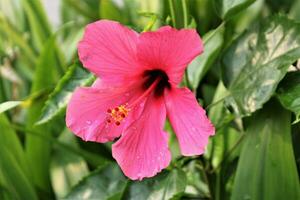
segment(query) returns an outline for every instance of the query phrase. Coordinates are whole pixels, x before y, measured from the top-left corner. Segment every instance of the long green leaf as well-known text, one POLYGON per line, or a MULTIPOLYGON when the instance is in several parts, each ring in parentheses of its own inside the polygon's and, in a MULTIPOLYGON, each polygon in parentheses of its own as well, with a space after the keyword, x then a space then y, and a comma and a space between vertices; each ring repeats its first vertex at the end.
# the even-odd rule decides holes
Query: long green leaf
POLYGON ((23 199, 28 199, 33 200, 38 199, 33 187, 33 186, 28 178, 18 163, 10 150, 10 148, 6 146, 0 145, 0 168, 3 173, 5 179, 6 179, 10 186, 13 190, 18 199, 22 200, 23 199))
POLYGON ((31 174, 26 160, 24 151, 21 142, 18 137, 15 131, 9 126, 10 124, 9 120, 7 118, 4 114, 0 114, 0 130, 1 128, 0 137, 0 146, 5 146, 3 147, 9 148, 10 152, 18 164, 22 169, 28 178, 30 178, 31 174))
POLYGON ((4 102, 0 104, 0 115, 3 111, 4 112, 17 106, 21 104, 23 102, 21 101, 6 101, 8 102, 4 102))
POLYGON ((22 34, 13 26, 12 26, 2 14, 0 10, 0 30, 8 39, 10 41, 14 44, 21 48, 21 49, 25 56, 24 56, 28 61, 32 66, 35 63, 36 59, 36 54, 28 43, 28 42, 22 34))
POLYGON ((24 152, 20 141, 16 133, 9 125, 10 123, 4 114, 0 114, 0 127, 1 131, 0 136, 0 167, 1 175, 7 185, 5 185, 10 190, 8 191, 13 192, 14 196, 19 199, 37 199, 31 179, 32 174, 28 166, 24 152))
POLYGON ((253 112, 262 107, 262 105, 270 99, 274 92, 279 82, 285 75, 289 66, 300 57, 300 39, 298 36, 300 33, 300 24, 288 19, 283 16, 275 16, 265 20, 261 23, 254 26, 249 31, 242 35, 228 48, 223 57, 222 62, 224 69, 223 78, 225 85, 230 92, 230 97, 226 98, 226 103, 230 105, 237 114, 244 115, 248 115, 253 112))
POLYGON ((82 86, 90 84, 94 79, 94 76, 82 67, 82 65, 77 61, 69 68, 67 72, 63 77, 58 83, 56 88, 55 89, 50 95, 47 101, 46 102, 42 112, 42 114, 38 122, 38 124, 42 124, 47 122, 55 117, 64 111, 65 111, 66 106, 69 101, 74 90, 77 86, 82 86))
MULTIPOLYGON (((28 134, 26 137, 26 141, 25 145, 26 149, 26 155, 28 159, 31 168, 34 173, 33 180, 37 186, 45 191, 49 191, 50 189, 49 167, 50 161, 51 144, 50 141, 44 140, 28 134)), ((55 67, 58 63, 56 59, 55 52, 55 37, 51 37, 46 43, 40 56, 37 64, 32 87, 31 90, 31 94, 35 93, 46 88, 53 87, 56 81, 56 77, 57 73, 55 67)), ((38 119, 41 113, 41 110, 43 106, 44 101, 43 98, 40 102, 35 102, 29 109, 28 112, 27 123, 27 127, 32 127, 38 119)), ((51 134, 50 129, 51 125, 47 126, 40 126, 33 128, 38 132, 47 135, 51 134)))
POLYGON ((265 200, 300 199, 300 188, 295 160, 293 150, 291 138, 290 113, 282 108, 277 102, 272 102, 265 105, 263 109, 251 117, 250 123, 246 131, 246 136, 244 145, 241 153, 234 185, 232 199, 235 200, 246 199, 265 200))
POLYGON ((51 34, 51 29, 46 15, 40 0, 22 0, 22 4, 24 8, 25 13, 27 16, 29 21, 31 33, 33 38, 32 37, 35 46, 37 50, 41 50, 44 44, 47 39, 51 34))

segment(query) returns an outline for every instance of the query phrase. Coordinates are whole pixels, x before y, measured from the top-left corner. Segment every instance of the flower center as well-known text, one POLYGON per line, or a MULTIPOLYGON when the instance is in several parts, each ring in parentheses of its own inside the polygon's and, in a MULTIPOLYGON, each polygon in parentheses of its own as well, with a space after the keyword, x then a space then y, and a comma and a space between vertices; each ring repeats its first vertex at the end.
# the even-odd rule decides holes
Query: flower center
POLYGON ((144 78, 145 76, 145 80, 143 84, 143 88, 146 90, 151 86, 152 86, 154 82, 158 80, 158 82, 154 89, 154 95, 157 97, 159 97, 163 95, 164 89, 171 89, 171 86, 169 82, 169 78, 167 74, 162 70, 158 69, 153 69, 155 70, 148 70, 144 71, 143 76, 144 78))
POLYGON ((161 82, 161 78, 159 76, 158 78, 154 80, 148 88, 143 92, 141 96, 140 96, 132 102, 120 105, 112 109, 109 108, 107 111, 107 115, 106 122, 109 123, 115 123, 115 125, 119 126, 123 120, 127 117, 131 109, 135 107, 136 105, 141 103, 145 97, 147 97, 152 91, 156 92, 156 90, 155 90, 157 87, 161 82))

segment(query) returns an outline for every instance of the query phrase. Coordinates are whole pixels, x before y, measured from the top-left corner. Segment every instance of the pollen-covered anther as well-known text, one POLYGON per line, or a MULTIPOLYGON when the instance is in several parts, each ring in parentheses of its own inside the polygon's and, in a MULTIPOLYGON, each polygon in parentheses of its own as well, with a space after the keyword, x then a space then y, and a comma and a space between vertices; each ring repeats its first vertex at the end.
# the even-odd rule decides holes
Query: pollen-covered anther
POLYGON ((130 109, 125 106, 127 105, 122 105, 118 106, 112 109, 107 109, 107 112, 108 116, 106 121, 109 123, 114 122, 115 124, 115 125, 119 126, 121 123, 127 116, 130 110, 130 109))

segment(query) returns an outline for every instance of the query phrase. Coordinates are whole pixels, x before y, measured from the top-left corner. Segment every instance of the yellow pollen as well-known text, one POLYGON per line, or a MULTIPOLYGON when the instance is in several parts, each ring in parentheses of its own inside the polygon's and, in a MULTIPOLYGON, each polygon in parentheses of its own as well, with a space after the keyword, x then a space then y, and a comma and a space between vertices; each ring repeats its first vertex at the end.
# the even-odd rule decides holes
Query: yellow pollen
POLYGON ((112 109, 108 109, 107 112, 109 116, 107 117, 106 121, 109 123, 113 122, 118 126, 120 125, 121 121, 122 121, 127 117, 130 110, 131 109, 126 108, 126 106, 125 105, 121 105, 112 109))

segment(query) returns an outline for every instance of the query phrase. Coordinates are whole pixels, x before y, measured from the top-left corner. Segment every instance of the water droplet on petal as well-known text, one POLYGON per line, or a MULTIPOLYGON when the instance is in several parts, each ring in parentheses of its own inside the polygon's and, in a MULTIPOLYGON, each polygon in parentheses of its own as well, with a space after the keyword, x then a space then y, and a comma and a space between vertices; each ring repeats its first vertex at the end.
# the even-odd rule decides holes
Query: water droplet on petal
POLYGON ((90 122, 89 120, 85 122, 89 125, 91 124, 91 121, 90 122))

